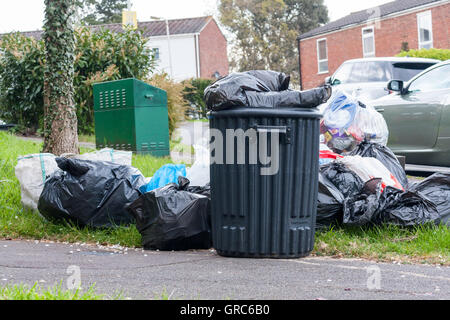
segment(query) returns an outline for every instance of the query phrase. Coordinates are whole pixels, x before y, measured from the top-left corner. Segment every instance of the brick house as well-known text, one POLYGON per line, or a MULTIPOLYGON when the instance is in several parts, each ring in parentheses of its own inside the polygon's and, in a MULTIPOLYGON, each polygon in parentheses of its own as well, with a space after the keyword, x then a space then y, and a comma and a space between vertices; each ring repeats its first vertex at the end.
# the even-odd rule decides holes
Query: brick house
MULTIPOLYGON (((149 39, 148 45, 155 53, 157 60, 156 70, 166 72, 176 80, 180 81, 190 78, 214 78, 227 75, 229 72, 229 63, 227 53, 227 41, 216 22, 212 16, 169 20, 169 39, 167 35, 166 22, 161 20, 156 21, 138 22, 138 28, 143 31, 143 36, 149 39)), ((117 32, 122 31, 122 23, 108 24, 90 27, 93 29, 105 28, 117 32)), ((35 31, 31 32, 23 32, 24 35, 40 39, 42 35, 42 31, 35 31)))
POLYGON ((397 0, 374 8, 353 13, 338 20, 317 28, 299 36, 298 40, 300 72, 300 78, 302 89, 309 89, 322 84, 327 76, 331 76, 344 61, 351 59, 367 57, 383 57, 394 56, 406 48, 412 49, 429 48, 450 48, 450 0, 397 0))

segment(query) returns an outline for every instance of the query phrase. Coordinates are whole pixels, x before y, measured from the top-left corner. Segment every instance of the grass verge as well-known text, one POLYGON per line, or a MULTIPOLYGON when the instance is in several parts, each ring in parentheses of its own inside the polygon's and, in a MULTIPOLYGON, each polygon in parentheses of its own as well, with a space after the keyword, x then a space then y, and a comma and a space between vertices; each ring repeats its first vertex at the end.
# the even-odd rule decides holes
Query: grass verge
POLYGON ((320 256, 363 258, 373 260, 390 262, 394 261, 412 263, 427 263, 445 265, 450 265, 450 229, 445 226, 426 225, 409 228, 400 227, 389 225, 384 226, 366 227, 334 227, 316 232, 316 240, 313 254, 320 256))
MULTIPOLYGON (((411 228, 405 228, 390 226, 354 228, 346 227, 337 227, 316 232, 316 243, 313 255, 322 256, 365 258, 383 261, 399 261, 419 263, 434 263, 444 265, 450 265, 450 229, 444 226, 423 226, 411 228)), ((96 230, 86 228, 81 229, 68 225, 58 225, 45 220, 37 214, 23 209, 20 203, 20 187, 14 173, 14 169, 19 155, 38 153, 41 149, 41 143, 21 140, 8 133, 0 133, 0 238, 23 239, 42 239, 66 242, 74 242, 99 243, 103 245, 114 244, 130 247, 140 247, 140 235, 135 227, 120 227, 116 229, 96 230)), ((149 156, 133 155, 133 165, 141 170, 144 175, 148 177, 163 165, 170 162, 170 158, 156 158, 149 156)))
POLYGON ((97 294, 93 285, 87 291, 77 290, 68 290, 62 289, 62 285, 60 284, 51 288, 46 288, 46 289, 39 287, 36 282, 32 287, 25 285, 19 285, 0 287, 0 300, 98 300, 111 299, 115 300, 120 299, 120 296, 109 298, 104 295, 97 294))

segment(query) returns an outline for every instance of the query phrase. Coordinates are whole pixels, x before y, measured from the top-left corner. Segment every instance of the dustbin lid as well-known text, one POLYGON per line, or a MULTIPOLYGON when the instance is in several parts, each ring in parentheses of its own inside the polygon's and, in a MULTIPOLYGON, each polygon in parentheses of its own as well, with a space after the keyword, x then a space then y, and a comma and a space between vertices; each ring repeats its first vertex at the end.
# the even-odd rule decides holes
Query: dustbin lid
POLYGON ((246 118, 252 117, 281 118, 322 118, 322 113, 316 108, 244 108, 240 107, 238 108, 231 109, 220 111, 213 111, 209 112, 209 118, 221 118, 225 117, 246 118))

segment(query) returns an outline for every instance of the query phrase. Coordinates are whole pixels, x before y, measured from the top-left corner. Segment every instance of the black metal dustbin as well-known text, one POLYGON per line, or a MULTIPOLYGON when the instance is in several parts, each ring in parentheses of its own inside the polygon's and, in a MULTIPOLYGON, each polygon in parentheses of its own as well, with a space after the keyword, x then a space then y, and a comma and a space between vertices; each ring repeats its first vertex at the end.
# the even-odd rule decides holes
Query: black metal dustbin
POLYGON ((318 185, 319 147, 319 120, 321 115, 316 108, 309 109, 305 108, 290 109, 284 108, 240 108, 231 110, 210 113, 211 145, 211 192, 213 244, 219 255, 237 257, 282 258, 295 258, 308 255, 313 250, 315 227, 318 185))

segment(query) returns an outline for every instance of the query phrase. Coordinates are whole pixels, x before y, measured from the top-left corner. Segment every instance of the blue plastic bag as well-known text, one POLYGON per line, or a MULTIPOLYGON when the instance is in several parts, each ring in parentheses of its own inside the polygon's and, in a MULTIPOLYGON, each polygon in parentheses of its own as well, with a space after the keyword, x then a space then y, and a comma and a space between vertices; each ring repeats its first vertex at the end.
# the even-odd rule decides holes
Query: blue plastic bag
POLYGON ((171 164, 167 164, 160 168, 154 175, 148 184, 140 187, 140 192, 144 194, 151 191, 165 186, 170 183, 177 183, 179 175, 180 176, 186 177, 186 166, 182 164, 177 165, 171 164))

